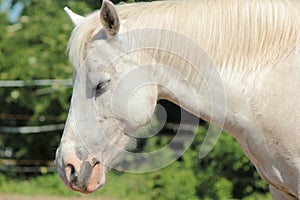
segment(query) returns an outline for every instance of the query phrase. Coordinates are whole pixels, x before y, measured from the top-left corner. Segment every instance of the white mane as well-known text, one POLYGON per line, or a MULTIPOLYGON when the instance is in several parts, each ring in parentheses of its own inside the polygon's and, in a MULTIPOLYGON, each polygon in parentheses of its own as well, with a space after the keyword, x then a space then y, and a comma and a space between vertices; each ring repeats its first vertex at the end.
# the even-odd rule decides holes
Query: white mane
MULTIPOLYGON (((221 0, 200 1, 196 0, 188 1, 170 1, 146 3, 140 3, 120 5, 117 7, 121 20, 126 21, 124 25, 129 30, 143 28, 158 28, 176 31, 191 38, 201 45, 208 53, 219 67, 231 67, 235 70, 240 71, 246 71, 273 65, 299 51, 300 41, 300 34, 299 5, 299 1, 287 1, 265 0, 245 1, 231 0, 227 1, 221 0)), ((70 61, 77 67, 81 65, 86 56, 88 44, 92 42, 93 38, 99 31, 102 27, 99 18, 99 10, 90 15, 78 26, 74 30, 69 42, 68 49, 70 61)), ((159 35, 151 36, 147 35, 147 40, 155 40, 159 41, 159 35)))

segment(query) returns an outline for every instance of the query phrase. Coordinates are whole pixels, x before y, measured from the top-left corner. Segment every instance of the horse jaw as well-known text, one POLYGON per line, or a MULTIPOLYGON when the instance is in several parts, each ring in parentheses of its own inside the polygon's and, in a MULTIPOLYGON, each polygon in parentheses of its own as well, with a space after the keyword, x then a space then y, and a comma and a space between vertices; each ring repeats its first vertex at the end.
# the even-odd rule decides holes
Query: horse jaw
POLYGON ((64 10, 74 25, 75 26, 76 26, 82 22, 84 18, 84 17, 79 15, 75 13, 67 7, 65 7, 64 10))

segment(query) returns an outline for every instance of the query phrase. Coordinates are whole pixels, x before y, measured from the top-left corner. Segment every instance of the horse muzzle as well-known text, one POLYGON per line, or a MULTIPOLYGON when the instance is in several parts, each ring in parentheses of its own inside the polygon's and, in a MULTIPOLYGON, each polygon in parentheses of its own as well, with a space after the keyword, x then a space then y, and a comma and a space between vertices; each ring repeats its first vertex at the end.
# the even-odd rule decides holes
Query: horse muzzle
POLYGON ((67 150, 63 154, 59 147, 56 154, 56 158, 54 162, 58 167, 59 174, 61 178, 64 182, 70 189, 84 193, 92 193, 105 184, 105 166, 98 160, 93 156, 89 154, 85 160, 81 160, 77 155, 75 151, 67 150))

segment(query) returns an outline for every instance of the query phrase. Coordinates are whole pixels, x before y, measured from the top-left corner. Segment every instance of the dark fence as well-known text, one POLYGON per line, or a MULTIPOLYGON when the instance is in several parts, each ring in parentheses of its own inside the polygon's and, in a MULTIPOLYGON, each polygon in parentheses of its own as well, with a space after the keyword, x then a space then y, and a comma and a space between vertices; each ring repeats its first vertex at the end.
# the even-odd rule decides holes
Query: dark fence
MULTIPOLYGON (((23 174, 27 175, 34 174, 43 174, 52 173, 57 171, 57 169, 54 165, 53 160, 45 159, 41 157, 38 159, 24 159, 18 158, 14 154, 15 149, 14 148, 13 140, 20 139, 20 135, 24 140, 24 138, 33 137, 34 135, 49 134, 57 135, 59 137, 64 127, 64 123, 59 122, 55 124, 56 120, 56 116, 43 116, 45 121, 50 121, 52 123, 38 126, 6 126, 2 123, 0 123, 0 136, 6 136, 6 138, 10 137, 16 139, 8 139, 0 145, 0 172, 7 175, 12 175, 23 174)), ((70 79, 60 80, 55 80, 45 79, 43 80, 0 80, 0 88, 10 88, 33 87, 37 88, 40 87, 49 86, 53 88, 59 87, 63 87, 67 88, 72 87, 72 82, 70 79)), ((20 114, 4 113, 1 111, 0 115, 0 119, 2 122, 7 121, 28 121, 33 115, 27 114, 20 114)), ((38 140, 33 143, 40 145, 38 140)), ((51 151, 55 152, 55 149, 51 149, 51 151)), ((26 145, 25 141, 23 145, 26 145)), ((4 107, 6 105, 1 105, 4 107)))
MULTIPOLYGON (((0 171, 9 174, 43 174, 56 172, 57 170, 53 163, 53 160, 44 159, 17 159, 13 155, 14 149, 10 145, 0 147, 0 171)), ((179 126, 180 118, 182 114, 182 110, 178 106, 166 101, 160 101, 159 104, 165 108, 167 112, 167 122, 164 126, 163 130, 157 135, 158 137, 165 136, 169 137, 171 140, 180 128, 180 135, 176 137, 176 141, 172 142, 172 148, 182 147, 186 137, 190 138, 191 134, 194 134, 195 130, 195 126, 185 122, 179 126)), ((51 134, 57 134, 58 132, 61 134, 64 128, 64 123, 60 123, 56 124, 50 124, 38 126, 4 126, 0 123, 0 134, 13 135, 12 137, 33 137, 34 135, 51 134)), ((16 80, 18 81, 0 81, 0 88, 8 87, 47 86, 54 86, 61 85, 65 87, 71 87, 71 80, 40 80, 22 81, 16 80)), ((0 120, 9 120, 9 119, 25 121, 30 119, 31 115, 3 113, 0 113, 0 120)), ((53 123, 55 116, 42 116, 44 117, 53 123)), ((191 115, 184 111, 184 115, 191 115)), ((55 149, 53 149, 53 154, 55 153, 55 149)), ((188 117, 193 117, 192 115, 188 117)))

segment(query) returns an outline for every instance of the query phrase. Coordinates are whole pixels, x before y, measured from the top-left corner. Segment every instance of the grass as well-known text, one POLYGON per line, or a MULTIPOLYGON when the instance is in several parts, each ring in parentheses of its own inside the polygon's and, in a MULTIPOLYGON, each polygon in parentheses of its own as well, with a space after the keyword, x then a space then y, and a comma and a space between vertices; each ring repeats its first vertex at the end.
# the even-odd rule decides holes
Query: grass
MULTIPOLYGON (((69 190, 60 179, 57 173, 54 174, 41 176, 35 178, 25 179, 10 179, 0 174, 0 193, 5 194, 11 194, 25 196, 49 196, 72 197, 79 197, 83 195, 79 193, 69 190)), ((100 197, 112 199, 116 199, 129 200, 133 199, 146 200, 153 199, 153 196, 151 199, 151 193, 149 185, 149 174, 128 174, 130 173, 119 174, 112 171, 107 174, 107 182, 104 188, 101 189, 92 194, 88 195, 89 198, 100 197)), ((244 199, 250 200, 265 199, 271 199, 270 194, 261 195, 257 194, 254 194, 244 199)), ((165 199, 163 194, 160 199, 165 199)))
MULTIPOLYGON (((8 178, 0 174, 0 194, 12 194, 26 196, 50 196, 73 197, 79 197, 83 195, 78 192, 72 191, 67 188, 59 177, 58 173, 54 173, 54 174, 39 176, 35 178, 30 178, 26 179, 22 178, 8 178)), ((130 199, 149 200, 149 187, 147 184, 147 175, 143 174, 134 174, 126 173, 122 174, 113 172, 108 172, 107 177, 107 181, 105 186, 99 190, 87 196, 92 197, 110 197, 108 198, 113 199, 132 200, 130 199)))
POLYGON ((57 174, 54 174, 50 175, 40 176, 36 178, 23 179, 19 178, 8 178, 4 176, 0 176, 0 193, 12 194, 27 195, 25 196, 36 195, 47 195, 52 196, 50 195, 67 196, 78 196, 78 194, 74 193, 66 188, 63 183, 59 180, 59 178, 57 174))
MULTIPOLYGON (((5 194, 15 194, 27 196, 49 196, 78 197, 83 195, 79 193, 69 190, 60 179, 57 173, 54 174, 41 176, 35 178, 23 179, 19 179, 15 178, 13 179, 0 175, 0 193, 5 194)), ((101 189, 92 194, 89 195, 89 197, 108 197, 114 199, 147 199, 146 192, 142 194, 143 188, 143 182, 144 176, 137 174, 129 174, 119 175, 115 173, 111 172, 106 175, 108 175, 108 179, 107 183, 104 188, 101 189)))

